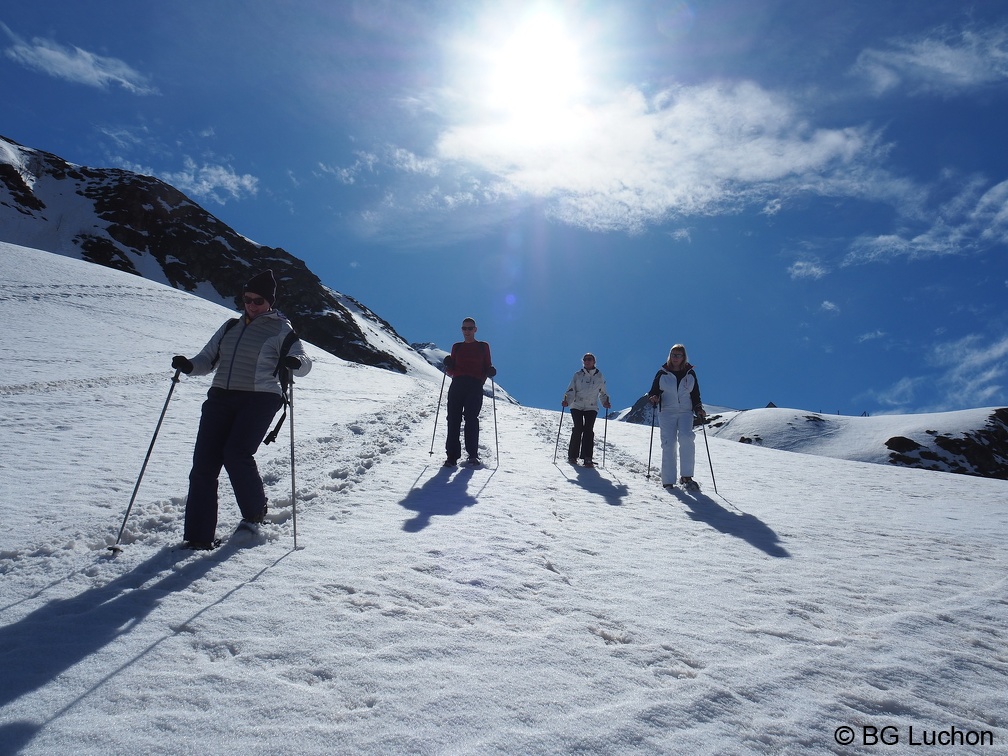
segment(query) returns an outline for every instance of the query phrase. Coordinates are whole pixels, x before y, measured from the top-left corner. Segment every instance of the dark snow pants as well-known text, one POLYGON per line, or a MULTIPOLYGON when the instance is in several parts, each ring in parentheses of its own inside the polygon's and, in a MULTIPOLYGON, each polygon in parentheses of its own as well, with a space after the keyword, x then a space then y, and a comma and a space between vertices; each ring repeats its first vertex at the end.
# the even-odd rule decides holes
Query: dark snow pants
POLYGON ((592 461, 594 444, 594 424, 597 417, 597 411, 584 411, 571 408, 570 412, 573 422, 573 427, 568 452, 568 458, 572 460, 580 458, 586 462, 592 461))
POLYGON ((448 460, 457 461, 461 456, 460 432, 464 415, 465 423, 464 437, 466 453, 470 457, 478 457, 479 447, 479 415, 483 402, 483 380, 466 376, 458 376, 453 379, 448 391, 447 410, 447 432, 446 451, 448 460))
POLYGON ((272 419, 283 402, 281 395, 263 392, 233 391, 211 388, 204 404, 194 451, 185 516, 184 541, 210 542, 214 539, 218 515, 218 480, 222 466, 226 469, 243 518, 253 520, 262 519, 266 505, 266 497, 254 456, 268 430, 272 419))

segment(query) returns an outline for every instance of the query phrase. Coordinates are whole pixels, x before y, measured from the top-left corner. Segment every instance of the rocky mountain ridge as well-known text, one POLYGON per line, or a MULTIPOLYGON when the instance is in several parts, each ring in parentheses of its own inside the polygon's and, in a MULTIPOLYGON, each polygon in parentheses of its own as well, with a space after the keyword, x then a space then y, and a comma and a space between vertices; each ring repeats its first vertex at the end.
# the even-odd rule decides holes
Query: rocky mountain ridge
POLYGON ((408 367, 399 357, 369 340, 359 319, 364 318, 409 350, 409 346, 387 323, 358 301, 324 286, 302 261, 283 249, 264 246, 245 238, 173 187, 161 180, 120 169, 83 167, 69 163, 56 155, 29 148, 0 136, 0 240, 78 258, 145 277, 226 305, 240 307, 241 284, 261 269, 272 268, 279 284, 278 305, 303 338, 345 360, 405 373, 408 367))

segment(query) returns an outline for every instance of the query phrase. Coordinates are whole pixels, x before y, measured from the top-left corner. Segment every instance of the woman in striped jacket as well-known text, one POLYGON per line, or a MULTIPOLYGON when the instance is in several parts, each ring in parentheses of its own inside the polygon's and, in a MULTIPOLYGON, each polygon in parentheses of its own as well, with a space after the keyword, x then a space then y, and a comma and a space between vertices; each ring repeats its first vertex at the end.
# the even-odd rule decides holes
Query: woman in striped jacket
POLYGON ((242 317, 225 322, 195 357, 175 356, 172 367, 191 375, 215 374, 203 408, 194 451, 185 516, 184 541, 189 549, 208 549, 213 547, 218 516, 218 479, 222 466, 227 470, 243 520, 250 523, 261 523, 267 511, 267 500, 254 455, 265 436, 273 418, 284 402, 281 380, 286 370, 297 376, 307 375, 312 364, 288 319, 273 308, 276 297, 276 282, 270 269, 252 278, 244 287, 242 317))

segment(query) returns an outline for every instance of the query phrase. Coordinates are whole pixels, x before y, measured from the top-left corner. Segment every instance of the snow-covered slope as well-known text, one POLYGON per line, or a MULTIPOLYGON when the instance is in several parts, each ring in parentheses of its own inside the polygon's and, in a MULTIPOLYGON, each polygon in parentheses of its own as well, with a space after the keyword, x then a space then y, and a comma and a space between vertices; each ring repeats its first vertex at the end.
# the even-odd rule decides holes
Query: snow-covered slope
POLYGON ((794 409, 772 408, 724 412, 713 418, 708 433, 715 437, 759 445, 775 449, 883 464, 896 464, 926 469, 1008 479, 1008 409, 991 407, 941 413, 868 417, 852 417, 814 413, 794 409))
MULTIPOLYGON (((270 522, 259 540, 233 539, 215 553, 177 551, 192 444, 208 380, 183 378, 173 393, 117 557, 108 555, 171 384, 170 357, 197 350, 230 311, 173 289, 67 258, 0 244, 0 312, 5 326, 0 379, 0 753, 86 753, 587 753, 866 754, 865 729, 889 727, 903 746, 953 730, 996 743, 983 753, 1001 752, 1008 741, 1008 555, 1008 484, 1002 481, 781 452, 713 437, 698 446, 699 497, 671 495, 649 477, 649 427, 608 422, 604 470, 553 465, 560 414, 499 401, 483 406, 483 469, 442 469, 443 406, 431 452, 440 373, 397 373, 350 363, 315 350, 315 369, 294 387, 298 550, 294 550, 288 430, 257 455, 271 501, 270 522)), ((239 515, 223 477, 220 534, 228 535, 239 515)))

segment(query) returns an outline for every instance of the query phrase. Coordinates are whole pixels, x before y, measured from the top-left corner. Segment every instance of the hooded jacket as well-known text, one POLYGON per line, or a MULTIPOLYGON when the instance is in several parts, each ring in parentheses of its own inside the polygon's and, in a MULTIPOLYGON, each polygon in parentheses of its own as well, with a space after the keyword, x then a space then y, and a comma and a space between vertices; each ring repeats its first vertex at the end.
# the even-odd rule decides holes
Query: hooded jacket
MULTIPOLYGON (((221 326, 204 347, 192 360, 193 368, 191 375, 205 375, 216 370, 211 387, 228 390, 266 392, 280 395, 279 366, 282 346, 288 335, 296 335, 289 321, 277 310, 270 310, 249 321, 243 314, 235 324, 230 320, 221 326)), ((295 338, 286 353, 300 360, 301 366, 291 372, 300 378, 311 370, 311 361, 307 356, 299 339, 295 338)))
POLYGON ((682 370, 677 373, 671 371, 666 363, 662 366, 655 377, 648 395, 660 397, 660 411, 664 413, 668 412, 677 413, 691 413, 702 409, 699 385, 694 368, 691 364, 687 363, 682 370))
POLYGON ((564 398, 570 408, 582 411, 597 411, 599 400, 604 404, 609 403, 609 397, 606 391, 606 382, 602 373, 596 368, 588 369, 582 368, 574 374, 570 383, 564 394, 564 398))

